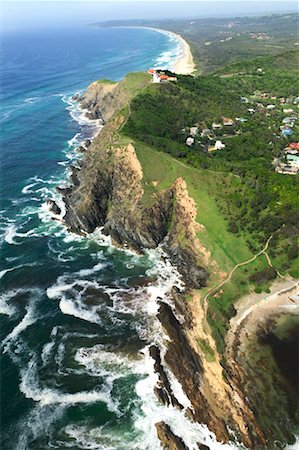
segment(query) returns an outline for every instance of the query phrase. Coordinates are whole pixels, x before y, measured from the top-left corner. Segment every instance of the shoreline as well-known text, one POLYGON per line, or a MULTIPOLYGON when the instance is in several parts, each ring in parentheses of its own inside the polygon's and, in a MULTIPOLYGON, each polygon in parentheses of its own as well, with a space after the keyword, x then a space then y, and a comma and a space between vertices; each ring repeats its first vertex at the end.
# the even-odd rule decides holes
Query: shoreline
POLYGON ((173 37, 179 42, 180 48, 180 53, 177 58, 170 70, 177 74, 182 75, 193 75, 196 70, 196 67, 189 43, 180 35, 174 32, 167 30, 152 27, 140 26, 121 26, 117 27, 111 27, 114 28, 132 28, 149 30, 173 37))

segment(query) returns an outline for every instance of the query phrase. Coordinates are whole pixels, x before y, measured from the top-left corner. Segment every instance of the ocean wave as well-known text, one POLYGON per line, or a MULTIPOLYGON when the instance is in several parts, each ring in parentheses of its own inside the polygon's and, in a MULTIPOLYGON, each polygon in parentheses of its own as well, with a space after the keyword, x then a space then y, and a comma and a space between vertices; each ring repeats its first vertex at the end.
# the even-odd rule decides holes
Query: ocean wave
POLYGON ((0 272, 0 279, 2 279, 6 274, 15 270, 21 269, 26 267, 30 267, 39 266, 41 265, 41 263, 35 262, 31 263, 27 263, 21 264, 17 266, 10 268, 5 269, 1 271, 0 272))
POLYGON ((97 281, 83 280, 76 280, 71 282, 67 282, 68 278, 66 275, 58 278, 57 283, 46 290, 49 299, 59 299, 59 308, 63 314, 73 316, 92 323, 102 324, 101 313, 106 306, 105 304, 101 303, 95 305, 85 304, 85 296, 88 288, 96 289, 100 289, 100 285, 97 281))
POLYGON ((169 425, 176 435, 182 438, 189 450, 198 450, 198 442, 205 444, 212 450, 238 450, 239 446, 231 443, 225 444, 217 442, 215 435, 209 431, 207 426, 192 422, 185 414, 185 410, 180 411, 177 408, 165 406, 158 402, 153 392, 157 382, 158 378, 153 366, 154 362, 147 352, 144 363, 147 368, 149 376, 139 381, 136 385, 136 392, 141 401, 141 407, 142 415, 135 410, 135 418, 134 427, 141 435, 130 448, 135 449, 143 448, 149 450, 157 450, 161 448, 157 435, 155 425, 158 422, 163 421, 169 425))
POLYGON ((0 314, 5 315, 6 315, 11 318, 15 316, 17 312, 17 308, 11 303, 11 299, 13 298, 19 293, 23 292, 23 290, 21 289, 14 289, 1 294, 0 295, 0 314))
POLYGON ((137 374, 146 374, 146 369, 144 365, 144 359, 140 357, 139 359, 132 359, 124 354, 119 353, 115 353, 115 351, 107 351, 104 345, 99 344, 89 348, 82 348, 78 349, 75 355, 75 361, 86 369, 90 375, 97 377, 104 377, 113 376, 114 379, 125 377, 132 373, 137 374))
POLYGON ((168 37, 169 41, 172 45, 171 49, 165 50, 158 56, 154 62, 154 67, 162 69, 174 70, 175 64, 178 59, 182 53, 182 43, 179 37, 176 37, 173 33, 162 30, 155 30, 168 37))
POLYGON ((90 111, 81 107, 79 102, 74 100, 72 96, 63 95, 62 100, 63 102, 68 105, 66 109, 68 110, 71 117, 75 121, 80 125, 82 129, 80 133, 76 133, 76 135, 72 138, 71 142, 72 142, 71 146, 73 146, 73 142, 76 142, 78 145, 86 139, 93 139, 100 131, 103 127, 102 121, 88 118, 86 114, 90 111))
MULTIPOLYGON (((54 404, 45 406, 44 405, 36 404, 27 415, 18 422, 16 428, 15 426, 16 432, 14 442, 15 445, 14 450, 28 450, 32 444, 34 442, 39 439, 43 439, 45 435, 51 436, 52 426, 62 420, 67 408, 67 405, 58 405, 54 404)), ((52 448, 52 445, 48 446, 52 448)))
POLYGON ((43 406, 54 404, 72 405, 77 404, 87 404, 99 402, 105 403, 109 411, 119 416, 119 411, 117 403, 112 399, 111 392, 111 386, 105 384, 101 390, 82 391, 75 393, 66 393, 59 390, 41 386, 38 374, 38 368, 36 358, 32 357, 27 366, 20 371, 21 375, 21 382, 19 386, 20 391, 24 394, 26 398, 31 399, 43 406))
MULTIPOLYGON (((68 425, 63 430, 71 441, 75 443, 77 449, 87 450, 126 450, 130 447, 127 447, 123 436, 118 436, 111 430, 106 426, 101 426, 93 428, 86 426, 82 426, 68 425)), ((69 448, 74 448, 72 443, 69 448)), ((68 448, 68 444, 66 442, 66 448, 68 448)))
POLYGON ((20 289, 9 291, 4 295, 3 299, 4 311, 6 310, 7 306, 12 308, 13 315, 15 312, 15 307, 9 304, 16 295, 25 293, 29 293, 29 301, 25 308, 26 312, 22 319, 5 338, 2 342, 3 353, 6 353, 9 349, 11 344, 16 342, 19 335, 25 331, 29 327, 39 319, 36 313, 36 305, 37 301, 41 298, 43 291, 37 288, 33 288, 29 289, 20 289))

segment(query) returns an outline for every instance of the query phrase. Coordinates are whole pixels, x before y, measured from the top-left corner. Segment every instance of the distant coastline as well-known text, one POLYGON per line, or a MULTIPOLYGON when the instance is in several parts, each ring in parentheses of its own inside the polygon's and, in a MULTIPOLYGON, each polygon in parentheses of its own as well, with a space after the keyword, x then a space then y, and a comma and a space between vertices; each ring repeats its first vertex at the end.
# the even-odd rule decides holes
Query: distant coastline
POLYGON ((178 74, 185 75, 190 75, 194 73, 196 69, 196 67, 190 46, 186 40, 180 35, 171 31, 166 30, 152 27, 133 27, 136 28, 141 28, 150 30, 165 34, 169 36, 172 36, 179 41, 181 49, 180 54, 177 59, 174 65, 173 71, 178 74))
POLYGON ((190 46, 186 40, 180 35, 171 31, 153 27, 139 26, 121 26, 112 28, 132 28, 143 29, 153 31, 164 34, 168 36, 174 37, 179 42, 180 46, 180 53, 174 64, 170 69, 177 74, 186 75, 191 75, 196 71, 196 66, 191 50, 190 46))

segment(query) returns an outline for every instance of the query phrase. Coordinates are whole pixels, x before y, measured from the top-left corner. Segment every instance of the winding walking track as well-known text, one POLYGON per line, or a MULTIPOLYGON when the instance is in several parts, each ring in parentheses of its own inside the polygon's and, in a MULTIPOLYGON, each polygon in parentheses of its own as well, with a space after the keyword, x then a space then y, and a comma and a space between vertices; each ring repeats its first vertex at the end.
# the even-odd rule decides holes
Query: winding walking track
MULTIPOLYGON (((266 256, 268 263, 273 268, 269 255, 267 254, 267 250, 270 242, 273 237, 274 232, 267 240, 265 245, 264 248, 250 259, 241 263, 238 263, 230 272, 227 278, 207 293, 203 300, 204 304, 205 312, 207 312, 207 307, 208 303, 207 302, 208 298, 230 280, 234 273, 238 268, 246 265, 254 261, 260 256, 263 254, 266 256)), ((284 277, 278 272, 277 272, 280 277, 284 277)))

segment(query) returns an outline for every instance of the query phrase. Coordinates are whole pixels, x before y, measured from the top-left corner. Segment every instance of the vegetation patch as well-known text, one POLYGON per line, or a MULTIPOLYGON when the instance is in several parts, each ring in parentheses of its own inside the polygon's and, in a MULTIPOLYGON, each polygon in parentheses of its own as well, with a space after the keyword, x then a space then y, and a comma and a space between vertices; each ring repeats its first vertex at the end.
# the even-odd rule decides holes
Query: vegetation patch
POLYGON ((207 361, 210 362, 214 362, 215 360, 215 355, 213 350, 209 344, 208 340, 206 339, 201 339, 203 338, 197 340, 198 344, 201 350, 204 354, 207 361))

